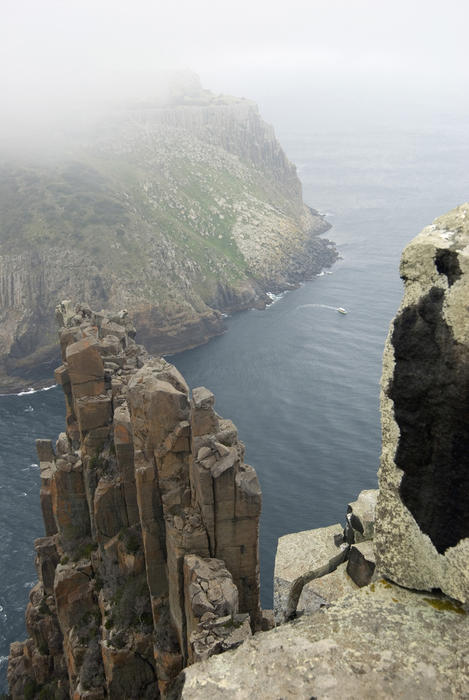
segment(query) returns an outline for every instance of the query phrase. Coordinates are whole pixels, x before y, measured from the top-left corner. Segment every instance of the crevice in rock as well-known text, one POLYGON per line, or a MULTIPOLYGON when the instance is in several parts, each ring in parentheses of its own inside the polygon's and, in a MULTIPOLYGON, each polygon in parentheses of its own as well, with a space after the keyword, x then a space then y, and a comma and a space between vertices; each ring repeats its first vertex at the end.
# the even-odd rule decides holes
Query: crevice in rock
POLYGON ((443 274, 447 277, 449 286, 451 286, 460 278, 462 273, 460 267, 457 252, 447 249, 440 249, 436 251, 435 258, 435 265, 439 273, 443 274))

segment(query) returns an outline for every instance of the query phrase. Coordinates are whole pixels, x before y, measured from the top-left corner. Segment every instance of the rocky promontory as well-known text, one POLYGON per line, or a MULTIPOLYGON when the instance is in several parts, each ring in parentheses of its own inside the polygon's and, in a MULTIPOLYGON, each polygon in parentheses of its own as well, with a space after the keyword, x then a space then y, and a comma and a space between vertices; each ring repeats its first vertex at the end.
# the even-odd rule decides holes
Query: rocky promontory
POLYGON ((38 582, 32 589, 26 615, 27 641, 12 644, 8 672, 11 698, 155 698, 166 695, 182 667, 239 645, 256 631, 270 625, 272 616, 261 611, 259 597, 258 531, 262 496, 255 470, 244 463, 244 447, 232 422, 215 413, 213 393, 201 386, 191 392, 177 369, 162 358, 152 358, 134 341, 135 331, 125 312, 112 315, 93 312, 89 307, 64 302, 57 308, 63 364, 55 371, 56 380, 63 388, 66 404, 66 428, 54 447, 48 439, 36 441, 41 473, 41 504, 46 534, 35 541, 38 582))
POLYGON ((138 338, 150 352, 164 354, 199 345, 224 330, 223 314, 269 303, 267 293, 291 288, 333 263, 337 255, 332 243, 318 236, 330 227, 323 217, 303 203, 301 185, 294 166, 287 159, 271 127, 262 120, 255 104, 247 100, 211 94, 193 76, 179 91, 158 100, 120 105, 68 135, 65 146, 46 149, 47 154, 0 157, 0 391, 14 391, 42 378, 50 378, 57 359, 53 313, 59 299, 81 300, 95 309, 126 308, 138 331, 138 338))

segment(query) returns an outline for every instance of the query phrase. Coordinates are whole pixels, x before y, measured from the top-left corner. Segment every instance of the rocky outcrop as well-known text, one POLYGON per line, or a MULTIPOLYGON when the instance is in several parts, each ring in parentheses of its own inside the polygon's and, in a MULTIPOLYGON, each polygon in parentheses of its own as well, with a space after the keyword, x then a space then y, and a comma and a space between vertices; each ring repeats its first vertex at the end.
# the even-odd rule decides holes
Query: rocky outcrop
POLYGON ((82 134, 73 133, 68 140, 66 154, 46 161, 5 162, 0 170, 0 391, 15 390, 39 378, 50 378, 57 360, 53 312, 59 298, 85 301, 93 308, 126 308, 139 333, 139 339, 152 353, 169 353, 197 345, 224 331, 223 314, 270 303, 265 292, 291 288, 337 259, 333 245, 318 236, 329 228, 323 217, 303 204, 300 181, 277 141, 272 128, 263 122, 255 105, 247 100, 214 96, 192 80, 190 98, 127 106, 82 134))
POLYGON ((347 595, 326 607, 262 634, 255 635, 233 652, 214 657, 184 670, 178 697, 184 700, 244 700, 251 697, 262 700, 291 697, 300 700, 309 700, 313 698, 339 700, 345 697, 357 700, 380 698, 414 698, 418 700, 466 697, 469 680, 467 657, 469 650, 469 617, 464 609, 438 596, 410 591, 382 579, 347 595))
POLYGON ((135 331, 126 314, 107 315, 65 302, 57 308, 63 364, 55 371, 66 400, 66 432, 61 434, 54 449, 49 440, 37 441, 41 472, 41 502, 47 536, 35 540, 38 583, 31 592, 26 616, 29 639, 12 645, 8 674, 11 698, 37 697, 110 698, 153 698, 167 695, 175 677, 187 664, 233 648, 265 624, 259 601, 258 531, 262 496, 255 471, 243 462, 244 448, 232 423, 215 414, 213 394, 202 386, 192 392, 176 368, 161 358, 152 358, 134 341, 135 331))
POLYGON ((274 608, 276 615, 276 621, 280 623, 293 617, 296 611, 298 602, 304 586, 311 581, 319 578, 334 571, 346 559, 348 551, 348 545, 344 542, 343 529, 340 524, 329 527, 286 535, 279 539, 275 563, 274 578, 274 608))
POLYGON ((404 285, 404 297, 398 313, 391 326, 384 353, 381 399, 383 446, 379 476, 380 484, 375 541, 378 568, 390 578, 401 585, 426 590, 437 588, 462 602, 469 600, 469 435, 469 203, 438 219, 411 242, 403 253, 400 270, 404 285))

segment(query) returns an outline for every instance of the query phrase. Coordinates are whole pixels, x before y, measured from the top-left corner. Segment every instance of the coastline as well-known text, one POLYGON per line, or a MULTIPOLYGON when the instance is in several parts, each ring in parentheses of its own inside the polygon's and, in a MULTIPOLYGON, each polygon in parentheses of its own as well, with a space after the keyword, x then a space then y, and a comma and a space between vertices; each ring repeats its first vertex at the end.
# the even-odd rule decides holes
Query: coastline
MULTIPOLYGON (((264 310, 274 302, 270 295, 276 296, 298 288, 301 284, 312 279, 331 266, 340 258, 334 242, 320 237, 330 229, 331 225, 322 214, 323 224, 320 231, 314 230, 306 243, 303 256, 292 256, 292 268, 286 272, 282 279, 263 280, 259 281, 254 280, 253 294, 246 299, 235 293, 229 298, 222 296, 209 307, 212 313, 210 320, 201 315, 193 320, 188 330, 181 326, 176 333, 174 328, 169 331, 166 339, 162 334, 152 339, 143 329, 139 331, 139 324, 136 319, 137 333, 136 340, 150 349, 151 353, 163 356, 173 356, 206 344, 213 338, 225 333, 227 329, 223 318, 239 312, 253 309, 264 310), (308 251, 308 247, 318 245, 318 240, 321 250, 308 251)), ((46 357, 42 356, 40 364, 23 365, 27 377, 12 375, 5 372, 0 374, 0 396, 15 395, 31 390, 40 390, 48 387, 54 382, 53 369, 60 363, 58 347, 54 347, 46 357), (38 371, 41 364, 51 368, 51 374, 43 374, 38 371), (28 376, 40 373, 38 377, 28 376)))

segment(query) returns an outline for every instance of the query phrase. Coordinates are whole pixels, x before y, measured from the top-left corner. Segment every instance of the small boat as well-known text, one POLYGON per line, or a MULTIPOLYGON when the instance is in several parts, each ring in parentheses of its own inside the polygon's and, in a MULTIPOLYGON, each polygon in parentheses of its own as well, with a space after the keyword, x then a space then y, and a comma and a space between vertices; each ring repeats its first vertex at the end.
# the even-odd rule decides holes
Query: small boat
POLYGON ((337 310, 339 313, 344 314, 344 315, 348 313, 343 307, 338 307, 337 310))

